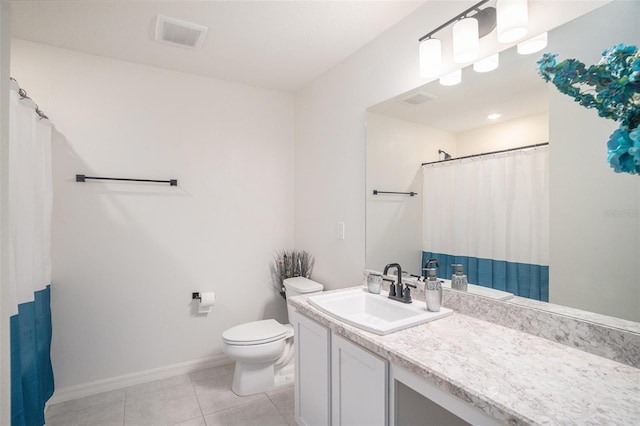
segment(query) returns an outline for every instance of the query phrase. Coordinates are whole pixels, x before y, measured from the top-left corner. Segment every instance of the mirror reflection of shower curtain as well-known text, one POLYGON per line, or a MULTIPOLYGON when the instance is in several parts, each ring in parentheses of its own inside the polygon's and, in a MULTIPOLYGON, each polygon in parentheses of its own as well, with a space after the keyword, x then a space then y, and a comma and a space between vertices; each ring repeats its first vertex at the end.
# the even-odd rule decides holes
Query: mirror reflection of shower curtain
POLYGON ((44 425, 44 407, 54 390, 53 374, 50 357, 52 330, 50 304, 50 283, 51 279, 50 254, 52 198, 51 141, 51 125, 48 120, 39 118, 35 111, 35 104, 29 98, 21 99, 18 93, 18 84, 12 80, 10 94, 10 109, 8 203, 8 278, 9 296, 14 309, 10 317, 11 385, 11 425, 44 425))
POLYGON ((440 262, 439 277, 450 278, 453 272, 450 264, 463 263, 469 282, 510 292, 525 297, 548 301, 549 213, 548 146, 537 148, 490 155, 423 166, 423 260, 436 257, 440 262))

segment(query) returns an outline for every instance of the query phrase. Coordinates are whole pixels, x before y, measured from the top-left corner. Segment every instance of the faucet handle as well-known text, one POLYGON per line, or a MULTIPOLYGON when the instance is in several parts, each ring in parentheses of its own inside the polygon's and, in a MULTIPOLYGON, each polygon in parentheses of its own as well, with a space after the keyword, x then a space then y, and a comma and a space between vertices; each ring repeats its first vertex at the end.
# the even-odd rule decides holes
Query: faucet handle
POLYGON ((404 303, 410 303, 412 302, 411 293, 409 286, 412 287, 416 288, 416 286, 408 284, 407 283, 407 287, 404 290, 402 297, 404 303))
POLYGON ((390 283, 389 286, 389 291, 388 295, 390 296, 394 296, 396 295, 395 286, 395 280, 387 278, 383 276, 383 281, 386 281, 390 283))

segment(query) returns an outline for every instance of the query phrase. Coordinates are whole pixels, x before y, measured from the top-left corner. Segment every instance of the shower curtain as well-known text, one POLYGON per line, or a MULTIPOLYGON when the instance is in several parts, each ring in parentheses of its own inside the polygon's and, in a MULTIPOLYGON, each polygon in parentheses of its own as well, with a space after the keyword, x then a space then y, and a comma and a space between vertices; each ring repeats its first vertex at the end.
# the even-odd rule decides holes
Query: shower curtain
POLYGON ((469 282, 510 292, 520 296, 548 301, 548 259, 549 219, 548 146, 423 166, 423 263, 430 258, 438 258, 440 265, 438 277, 450 279, 453 272, 451 264, 460 263, 464 266, 469 282))
POLYGON ((44 405, 53 393, 54 385, 50 354, 52 331, 50 304, 50 236, 52 201, 51 152, 51 124, 36 113, 34 102, 21 96, 17 83, 12 79, 10 92, 9 175, 8 191, 9 203, 8 209, 9 291, 14 310, 10 318, 11 370, 11 411, 12 425, 44 425, 44 405))

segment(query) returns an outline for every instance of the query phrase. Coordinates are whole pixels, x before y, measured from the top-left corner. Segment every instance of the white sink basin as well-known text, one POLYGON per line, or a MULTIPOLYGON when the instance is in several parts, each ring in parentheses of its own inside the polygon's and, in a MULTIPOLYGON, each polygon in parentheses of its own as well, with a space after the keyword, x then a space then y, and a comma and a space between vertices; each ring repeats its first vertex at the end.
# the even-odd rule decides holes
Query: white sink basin
POLYGON ((408 304, 388 299, 386 294, 372 294, 362 288, 308 297, 309 303, 321 311, 354 326, 379 335, 385 335, 420 324, 439 319, 452 314, 453 310, 442 307, 439 312, 429 312, 424 301, 418 301, 408 304))

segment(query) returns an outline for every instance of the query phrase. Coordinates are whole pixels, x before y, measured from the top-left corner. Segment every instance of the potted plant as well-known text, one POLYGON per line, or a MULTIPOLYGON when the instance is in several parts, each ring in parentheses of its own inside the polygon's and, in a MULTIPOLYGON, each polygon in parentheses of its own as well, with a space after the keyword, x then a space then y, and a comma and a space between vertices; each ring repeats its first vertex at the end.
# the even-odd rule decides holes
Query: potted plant
POLYGON ((310 278, 311 276, 314 264, 314 257, 307 252, 302 250, 295 249, 291 250, 283 250, 277 251, 274 257, 274 261, 271 266, 271 270, 274 286, 278 289, 281 296, 286 299, 286 295, 284 285, 284 280, 288 278, 301 277, 310 278))

